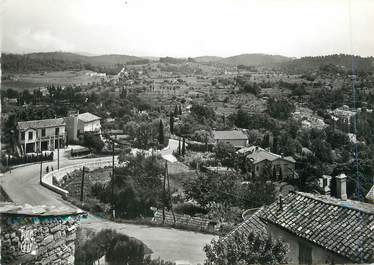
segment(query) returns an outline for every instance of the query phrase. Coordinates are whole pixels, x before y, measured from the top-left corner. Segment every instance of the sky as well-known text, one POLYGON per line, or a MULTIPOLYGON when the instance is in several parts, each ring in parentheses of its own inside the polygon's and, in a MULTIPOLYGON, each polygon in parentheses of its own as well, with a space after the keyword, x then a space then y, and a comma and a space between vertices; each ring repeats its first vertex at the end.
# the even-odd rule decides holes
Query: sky
POLYGON ((256 53, 275 54, 293 57, 312 56, 340 53, 355 54, 363 56, 374 56, 374 0, 0 0, 1 30, 1 48, 3 52, 21 53, 59 51, 96 54, 124 54, 140 56, 156 56, 191 57, 208 55, 225 57, 245 53, 256 53))

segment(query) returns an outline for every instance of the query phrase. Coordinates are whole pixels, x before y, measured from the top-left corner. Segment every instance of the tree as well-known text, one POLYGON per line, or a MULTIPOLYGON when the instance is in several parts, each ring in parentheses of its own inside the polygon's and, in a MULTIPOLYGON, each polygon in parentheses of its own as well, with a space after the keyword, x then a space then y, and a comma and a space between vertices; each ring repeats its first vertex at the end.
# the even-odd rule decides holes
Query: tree
POLYGON ((160 118, 159 129, 159 133, 158 138, 159 144, 164 145, 164 128, 162 120, 160 118))
POLYGON ((174 116, 178 116, 179 112, 178 105, 175 105, 174 114, 174 116))
POLYGON ((123 152, 119 157, 119 162, 125 162, 127 163, 126 167, 117 167, 115 170, 115 179, 106 185, 104 191, 99 191, 95 196, 105 203, 111 203, 116 212, 119 217, 132 218, 140 216, 150 216, 154 214, 150 209, 151 206, 156 207, 160 207, 164 204, 162 200, 163 188, 161 178, 165 170, 163 162, 159 156, 146 156, 145 153, 140 152, 135 155, 123 152), (113 197, 111 196, 112 190, 113 186, 113 197))
POLYGON ((287 262, 287 254, 289 250, 287 245, 279 239, 273 240, 271 236, 263 236, 252 232, 247 235, 244 233, 236 233, 224 240, 217 240, 213 239, 210 244, 206 245, 204 249, 207 259, 204 265, 229 265, 236 264, 240 265, 253 264, 263 264, 270 265, 283 264, 287 262))
POLYGON ((172 111, 170 114, 170 133, 173 134, 174 134, 174 117, 172 111))
POLYGON ((179 115, 182 115, 182 108, 180 104, 179 107, 179 115))
POLYGON ((234 146, 228 143, 220 142, 219 142, 214 150, 215 155, 218 160, 220 161, 223 166, 230 167, 234 167, 236 160, 237 160, 236 155, 236 150, 234 146))
POLYGON ((92 134, 87 134, 89 133, 85 134, 84 135, 84 144, 88 147, 94 149, 96 152, 100 152, 103 148, 105 144, 104 143, 98 135, 92 134))
POLYGON ((178 154, 180 157, 181 153, 181 140, 179 137, 178 146, 178 154))

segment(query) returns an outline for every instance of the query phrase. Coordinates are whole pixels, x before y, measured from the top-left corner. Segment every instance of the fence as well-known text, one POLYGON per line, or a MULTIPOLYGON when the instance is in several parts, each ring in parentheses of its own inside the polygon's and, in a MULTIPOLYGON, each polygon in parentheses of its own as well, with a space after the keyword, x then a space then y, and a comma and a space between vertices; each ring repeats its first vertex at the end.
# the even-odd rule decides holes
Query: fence
POLYGON ((12 166, 16 165, 29 163, 40 162, 41 160, 46 161, 53 161, 53 152, 49 152, 51 153, 44 153, 43 155, 37 154, 33 154, 27 155, 20 157, 15 157, 7 158, 3 159, 8 162, 6 162, 8 166, 12 166))

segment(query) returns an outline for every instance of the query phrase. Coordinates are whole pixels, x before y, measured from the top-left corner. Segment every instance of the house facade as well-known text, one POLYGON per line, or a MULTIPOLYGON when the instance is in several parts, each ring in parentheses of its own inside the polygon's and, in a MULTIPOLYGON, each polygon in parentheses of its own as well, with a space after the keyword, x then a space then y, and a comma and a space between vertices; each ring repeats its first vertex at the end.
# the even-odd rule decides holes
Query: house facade
POLYGON ((78 134, 81 134, 87 132, 92 132, 101 133, 101 118, 91 113, 87 112, 78 115, 78 134))
POLYGON ((66 124, 67 133, 67 137, 69 141, 76 141, 79 139, 79 135, 81 135, 88 132, 94 133, 101 134, 101 118, 91 113, 88 112, 80 114, 78 113, 72 113, 67 117, 65 118, 66 124))
POLYGON ((244 234, 255 233, 281 240, 288 245, 287 264, 333 264, 364 263, 369 264, 374 262, 374 238, 373 234, 374 222, 374 208, 371 204, 347 199, 346 190, 346 176, 342 174, 337 177, 337 197, 325 195, 297 192, 291 192, 284 197, 280 196, 278 201, 266 207, 260 209, 252 215, 246 218, 244 222, 226 236, 223 240, 226 240, 236 232, 244 234))
POLYGON ((269 151, 257 146, 253 146, 249 147, 238 150, 238 154, 242 154, 246 166, 247 172, 251 172, 254 178, 258 178, 265 175, 269 175, 275 180, 282 180, 288 178, 297 178, 295 171, 295 162, 294 158, 290 156, 286 156, 275 154, 269 151))
POLYGON ((227 143, 232 145, 236 147, 243 147, 247 145, 248 143, 248 138, 246 134, 239 130, 232 130, 230 131, 213 131, 213 137, 216 143, 227 143))
POLYGON ((18 141, 21 147, 22 153, 31 153, 50 150, 51 151, 59 147, 63 147, 66 141, 65 128, 65 122, 63 118, 57 118, 53 119, 49 119, 28 121, 18 122, 17 125, 18 137, 18 141))

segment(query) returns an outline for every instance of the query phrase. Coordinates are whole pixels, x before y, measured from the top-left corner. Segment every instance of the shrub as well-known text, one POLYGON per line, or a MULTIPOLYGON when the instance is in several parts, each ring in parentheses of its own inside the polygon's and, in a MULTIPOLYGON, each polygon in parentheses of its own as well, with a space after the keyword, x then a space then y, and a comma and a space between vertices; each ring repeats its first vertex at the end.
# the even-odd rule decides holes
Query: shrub
POLYGON ((204 208, 191 203, 181 203, 183 204, 176 205, 174 208, 175 213, 182 214, 186 214, 191 216, 195 216, 197 214, 206 214, 209 212, 204 208))

